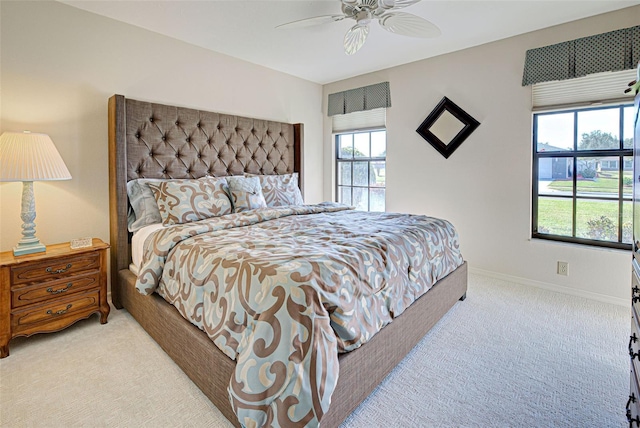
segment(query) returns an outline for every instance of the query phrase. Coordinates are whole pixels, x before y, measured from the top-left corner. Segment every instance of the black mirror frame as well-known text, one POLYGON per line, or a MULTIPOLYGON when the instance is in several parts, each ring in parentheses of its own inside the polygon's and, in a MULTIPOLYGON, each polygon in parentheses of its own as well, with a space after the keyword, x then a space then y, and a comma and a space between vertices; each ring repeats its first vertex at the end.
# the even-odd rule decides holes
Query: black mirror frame
POLYGON ((446 158, 449 158, 451 155, 480 124, 480 123, 461 108, 445 96, 415 131, 421 136, 446 158), (462 130, 447 144, 442 141, 434 134, 429 130, 444 111, 447 111, 464 124, 462 130))

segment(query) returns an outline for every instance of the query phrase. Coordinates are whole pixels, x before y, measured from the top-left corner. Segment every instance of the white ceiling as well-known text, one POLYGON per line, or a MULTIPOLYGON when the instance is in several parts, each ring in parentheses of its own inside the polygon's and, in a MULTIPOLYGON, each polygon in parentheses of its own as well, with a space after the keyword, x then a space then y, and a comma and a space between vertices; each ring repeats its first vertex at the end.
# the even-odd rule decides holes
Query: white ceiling
POLYGON ((318 83, 323 84, 501 39, 582 18, 640 4, 640 0, 574 0, 542 1, 534 0, 490 1, 478 0, 464 1, 452 0, 442 1, 424 0, 403 10, 420 16, 436 24, 443 33, 436 39, 416 39, 389 33, 373 21, 369 36, 363 48, 353 56, 345 55, 342 46, 344 34, 355 23, 351 19, 313 27, 284 30, 274 29, 277 25, 313 16, 341 14, 339 0, 306 1, 302 0, 274 1, 197 1, 185 0, 163 1, 139 1, 61 0, 66 4, 156 32, 202 47, 318 83))

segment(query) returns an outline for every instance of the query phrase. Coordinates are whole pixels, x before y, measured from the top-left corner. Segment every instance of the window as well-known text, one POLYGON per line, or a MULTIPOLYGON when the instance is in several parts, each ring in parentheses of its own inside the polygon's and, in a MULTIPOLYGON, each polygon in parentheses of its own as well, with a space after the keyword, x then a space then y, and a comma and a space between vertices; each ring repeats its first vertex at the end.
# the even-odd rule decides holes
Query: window
POLYGON ((336 146, 336 200, 341 203, 355 206, 358 210, 373 211, 385 211, 386 146, 386 129, 365 131, 338 133, 335 138, 336 146))
POLYGON ((532 237, 624 249, 630 249, 632 240, 632 176, 633 106, 628 104, 611 106, 536 113, 533 117, 533 190, 532 237))

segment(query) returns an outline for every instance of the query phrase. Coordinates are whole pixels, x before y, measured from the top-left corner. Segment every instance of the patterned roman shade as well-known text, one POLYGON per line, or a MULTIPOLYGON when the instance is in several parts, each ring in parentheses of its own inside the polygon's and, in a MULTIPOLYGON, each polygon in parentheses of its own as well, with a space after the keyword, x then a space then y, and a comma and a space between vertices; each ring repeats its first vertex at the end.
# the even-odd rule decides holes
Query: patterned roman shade
POLYGON ((382 108, 391 107, 391 100, 390 95, 389 82, 382 82, 382 83, 331 94, 328 99, 328 116, 332 116, 336 115, 382 108))
POLYGON ((640 26, 635 26, 592 36, 529 50, 526 55, 522 86, 536 83, 569 79, 607 71, 617 71, 635 68, 640 60, 640 26))

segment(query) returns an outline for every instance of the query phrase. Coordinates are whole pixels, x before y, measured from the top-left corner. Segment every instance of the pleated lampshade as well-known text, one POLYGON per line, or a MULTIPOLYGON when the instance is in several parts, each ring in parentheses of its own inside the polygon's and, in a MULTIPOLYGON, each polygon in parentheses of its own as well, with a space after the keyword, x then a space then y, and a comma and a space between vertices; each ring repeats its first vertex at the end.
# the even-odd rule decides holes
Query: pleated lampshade
POLYGON ((25 132, 5 132, 0 137, 0 181, 6 182, 15 181, 32 181, 65 180, 72 178, 70 173, 51 139, 47 134, 25 132))

